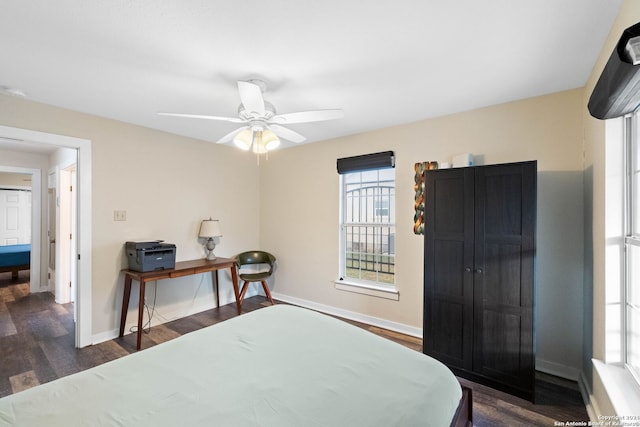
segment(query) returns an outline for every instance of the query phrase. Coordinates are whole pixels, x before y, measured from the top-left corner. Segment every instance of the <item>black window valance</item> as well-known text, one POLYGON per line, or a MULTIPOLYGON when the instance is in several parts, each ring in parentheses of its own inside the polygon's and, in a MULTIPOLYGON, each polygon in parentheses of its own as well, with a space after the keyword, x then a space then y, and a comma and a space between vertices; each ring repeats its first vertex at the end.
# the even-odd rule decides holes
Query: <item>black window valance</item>
POLYGON ((640 64, 632 59, 627 49, 631 46, 638 44, 637 39, 640 35, 640 22, 624 30, 593 90, 588 103, 589 112, 594 117, 600 119, 608 119, 623 116, 636 110, 640 104, 640 64))
POLYGON ((339 174, 349 173, 374 169, 391 168, 395 168, 395 159, 393 150, 382 152, 369 154, 343 158, 337 159, 337 170, 339 174))

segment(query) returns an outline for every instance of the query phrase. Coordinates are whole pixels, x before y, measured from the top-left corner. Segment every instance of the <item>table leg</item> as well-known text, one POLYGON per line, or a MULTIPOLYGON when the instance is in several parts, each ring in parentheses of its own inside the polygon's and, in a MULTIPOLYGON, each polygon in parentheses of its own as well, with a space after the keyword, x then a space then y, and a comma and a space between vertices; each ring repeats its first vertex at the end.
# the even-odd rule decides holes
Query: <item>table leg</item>
POLYGON ((214 270, 213 269, 212 274, 213 285, 215 289, 216 300, 217 308, 220 308, 219 289, 219 283, 218 270, 214 270))
POLYGON ((142 329, 144 310, 145 295, 145 291, 146 283, 144 278, 140 278, 140 291, 138 311, 137 337, 137 350, 140 350, 141 346, 142 329))
POLYGON ((128 310, 129 303, 130 299, 131 287, 132 280, 130 276, 125 275, 122 310, 119 333, 119 337, 124 337, 124 331, 128 310))
POLYGON ((239 316, 241 313, 241 303, 239 293, 238 279, 236 270, 235 265, 230 268, 231 272, 232 280, 233 287, 236 300, 237 310, 239 316))

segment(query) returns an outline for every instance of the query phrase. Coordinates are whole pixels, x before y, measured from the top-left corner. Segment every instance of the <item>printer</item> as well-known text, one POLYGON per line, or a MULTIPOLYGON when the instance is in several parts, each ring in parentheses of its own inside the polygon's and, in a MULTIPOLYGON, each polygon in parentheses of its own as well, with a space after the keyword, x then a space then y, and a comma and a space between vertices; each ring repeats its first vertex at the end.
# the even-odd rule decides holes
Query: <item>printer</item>
POLYGON ((127 241, 125 248, 128 260, 129 269, 138 272, 144 272, 167 269, 175 269, 176 248, 175 244, 165 243, 161 240, 153 241, 127 241))

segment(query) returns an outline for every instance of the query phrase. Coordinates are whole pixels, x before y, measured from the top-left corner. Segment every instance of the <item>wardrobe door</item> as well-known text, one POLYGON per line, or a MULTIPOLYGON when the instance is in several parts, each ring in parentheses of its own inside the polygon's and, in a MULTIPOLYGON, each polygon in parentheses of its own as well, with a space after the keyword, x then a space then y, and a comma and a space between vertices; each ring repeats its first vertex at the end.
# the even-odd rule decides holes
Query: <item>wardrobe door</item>
POLYGON ((472 366, 473 324, 473 229, 474 225, 473 190, 473 170, 468 168, 427 171, 425 175, 425 232, 423 346, 423 352, 452 367, 470 370, 472 366))
POLYGON ((535 372, 534 357, 534 326, 533 322, 536 194, 536 162, 526 162, 517 164, 477 167, 475 174, 474 331, 473 372, 507 385, 523 397, 532 398, 535 372))

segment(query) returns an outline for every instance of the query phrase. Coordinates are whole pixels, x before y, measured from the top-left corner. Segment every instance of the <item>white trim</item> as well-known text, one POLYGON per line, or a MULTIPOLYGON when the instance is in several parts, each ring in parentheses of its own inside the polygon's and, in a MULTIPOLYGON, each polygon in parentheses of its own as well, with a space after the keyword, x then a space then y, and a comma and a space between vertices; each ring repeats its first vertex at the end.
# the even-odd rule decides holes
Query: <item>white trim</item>
MULTIPOLYGON (((214 299, 209 302, 190 309, 185 313, 184 309, 179 309, 164 313, 160 316, 153 316, 152 327, 166 323, 211 309, 215 309, 217 306, 214 299)), ((92 335, 92 344, 97 344, 118 338, 119 334, 119 328, 92 335)), ((221 295, 220 306, 221 307, 232 303, 235 310, 235 297, 221 295)), ((249 298, 258 294, 257 289, 249 289, 244 298, 249 298)), ((129 331, 130 327, 137 324, 137 317, 134 322, 125 326, 125 331, 129 331)), ((135 317, 130 315, 127 317, 132 320, 135 317)), ((127 335, 131 334, 131 331, 124 334, 127 335)))
POLYGON ((383 298, 398 301, 399 299, 399 291, 394 287, 389 287, 352 282, 341 280, 335 280, 335 289, 383 298))
POLYGON ((43 274, 41 269, 42 261, 42 254, 41 250, 42 238, 41 218, 42 204, 42 192, 43 194, 41 170, 37 169, 33 169, 32 176, 32 196, 31 200, 32 206, 32 219, 31 240, 32 244, 31 257, 31 267, 30 277, 34 277, 38 278, 35 284, 31 282, 30 289, 31 292, 40 292, 48 290, 48 282, 42 282, 43 274))
MULTIPOLYGON (((4 185, 0 185, 0 189, 5 190, 29 191, 31 192, 32 190, 32 186, 22 186, 4 185)), ((0 167, 0 172, 5 172, 5 168, 1 166, 0 167)))
POLYGON ((332 315, 356 321, 411 336, 419 338, 423 338, 423 330, 420 328, 367 315, 351 311, 298 298, 282 294, 276 292, 272 292, 273 298, 278 300, 332 315))
POLYGON ((542 372, 558 377, 568 379, 574 381, 579 381, 581 371, 577 368, 537 358, 536 357, 535 366, 535 370, 542 372))
MULTIPOLYGON (((92 156, 91 140, 48 133, 0 125, 0 135, 4 137, 47 144, 59 147, 74 148, 78 150, 78 168, 77 172, 78 200, 77 207, 78 211, 77 220, 77 251, 80 259, 77 264, 77 278, 78 282, 76 304, 77 315, 75 344, 78 349, 92 344, 92 319, 91 315, 92 299, 92 200, 91 192, 92 188, 92 156)), ((37 224, 38 230, 40 233, 40 224, 37 224)))
POLYGON ((587 380, 583 373, 581 373, 578 382, 579 389, 581 393, 586 409, 588 415, 591 421, 595 423, 597 421, 603 419, 599 417, 603 416, 590 388, 587 380))
POLYGON ((114 329, 112 330, 103 332, 92 336, 92 345, 95 345, 104 342, 112 340, 119 337, 119 329, 114 329))

